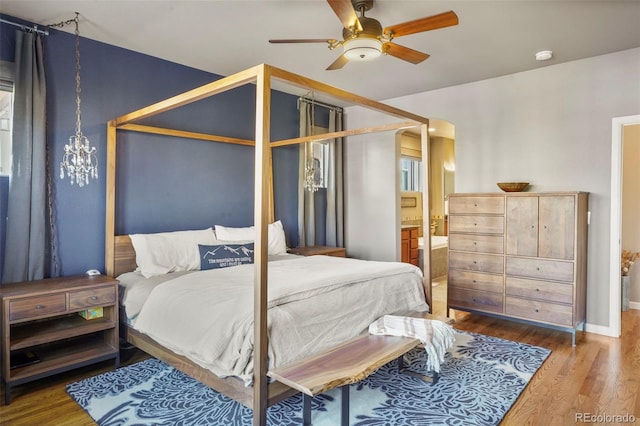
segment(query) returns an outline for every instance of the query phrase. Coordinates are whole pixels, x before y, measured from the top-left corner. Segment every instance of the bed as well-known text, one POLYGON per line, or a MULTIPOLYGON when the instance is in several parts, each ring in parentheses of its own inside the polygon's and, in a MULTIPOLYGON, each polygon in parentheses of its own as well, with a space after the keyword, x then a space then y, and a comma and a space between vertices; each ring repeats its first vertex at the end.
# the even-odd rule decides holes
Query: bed
MULTIPOLYGON (((287 325, 269 324, 269 310, 273 301, 268 292, 277 291, 282 284, 276 279, 272 287, 268 286, 283 263, 306 268, 307 263, 322 263, 324 256, 303 259, 269 260, 267 227, 273 222, 273 185, 271 166, 271 149, 281 146, 304 143, 319 139, 328 139, 360 135, 375 132, 386 132, 415 127, 420 129, 423 146, 427 146, 428 119, 327 85, 268 65, 263 64, 208 84, 114 119, 107 124, 107 176, 105 234, 105 268, 108 275, 117 276, 134 271, 136 267, 136 254, 129 236, 116 234, 116 211, 117 142, 119 131, 142 132, 224 143, 235 143, 255 146, 254 226, 254 252, 252 264, 232 267, 243 269, 249 278, 248 284, 245 277, 243 298, 246 312, 250 312, 251 322, 245 326, 253 347, 249 355, 249 367, 237 375, 215 374, 192 357, 170 348, 171 342, 160 342, 164 337, 150 335, 137 329, 143 317, 138 315, 134 326, 128 323, 126 333, 127 341, 153 356, 166 362, 222 393, 252 408, 256 425, 265 424, 267 407, 297 392, 277 382, 269 383, 266 373, 269 367, 269 357, 280 356, 276 353, 269 353, 269 326, 272 330, 282 327, 281 334, 302 329, 291 323, 287 325), (275 86, 279 89, 302 95, 311 90, 345 104, 361 106, 374 111, 371 126, 279 141, 270 141, 270 91, 275 86), (168 129, 136 124, 139 121, 246 84, 256 84, 256 125, 254 142, 217 135, 202 134, 180 129, 168 129)), ((420 277, 423 308, 429 305, 431 292, 430 280, 420 277)), ((350 282, 347 286, 362 297, 362 289, 371 284, 375 277, 350 282)), ((207 270, 177 277, 179 284, 167 284, 177 286, 191 280, 193 275, 206 275, 207 270)), ((424 266, 424 276, 430 277, 430 265, 427 261, 424 266)), ((429 210, 428 197, 424 197, 425 211, 429 210)), ((423 148, 424 160, 428 162, 428 150, 423 148)), ((290 273, 287 266, 282 266, 284 276, 290 273)), ((330 346, 336 342, 328 341, 320 344, 330 346)), ((338 264, 330 264, 331 268, 339 269, 338 264)), ((399 310, 399 305, 385 309, 399 310)), ((358 326, 350 326, 356 333, 358 326)), ((406 304, 407 311, 414 308, 406 304)), ((321 268, 329 269, 326 263, 321 268)))

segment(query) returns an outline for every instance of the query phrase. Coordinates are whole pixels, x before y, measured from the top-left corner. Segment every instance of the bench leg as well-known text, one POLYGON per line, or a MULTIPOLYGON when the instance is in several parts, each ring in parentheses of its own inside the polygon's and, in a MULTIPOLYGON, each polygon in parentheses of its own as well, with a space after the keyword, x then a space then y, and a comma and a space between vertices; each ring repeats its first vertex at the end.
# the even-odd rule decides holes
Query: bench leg
POLYGON ((311 426, 311 403, 312 397, 306 394, 303 394, 303 426, 311 426))
POLYGON ((350 385, 348 384, 342 386, 341 390, 342 395, 341 410, 341 426, 349 426, 349 416, 350 410, 349 403, 350 405, 349 391, 350 385))
POLYGON ((434 371, 431 376, 423 375, 410 370, 405 367, 403 356, 398 357, 398 372, 402 374, 406 374, 432 384, 432 385, 436 384, 439 379, 439 373, 434 371))

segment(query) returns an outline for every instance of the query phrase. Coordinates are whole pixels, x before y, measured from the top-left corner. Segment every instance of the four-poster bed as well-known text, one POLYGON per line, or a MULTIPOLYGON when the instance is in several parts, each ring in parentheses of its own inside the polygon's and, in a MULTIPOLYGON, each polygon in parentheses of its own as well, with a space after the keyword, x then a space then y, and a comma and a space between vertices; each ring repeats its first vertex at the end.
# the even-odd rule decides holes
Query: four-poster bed
MULTIPOLYGON (((267 407, 297 392, 278 382, 268 383, 267 376, 268 364, 267 349, 267 291, 268 285, 267 224, 274 221, 271 158, 271 148, 313 141, 418 127, 421 131, 423 159, 428 165, 428 119, 268 65, 263 64, 213 82, 114 119, 108 123, 107 142, 106 236, 105 263, 107 275, 115 276, 136 269, 135 253, 128 235, 116 235, 116 152, 118 131, 134 131, 186 138, 255 146, 255 183, 254 202, 255 252, 253 270, 254 293, 253 300, 253 335, 254 339, 253 362, 253 387, 247 387, 234 377, 220 378, 185 357, 178 355, 163 347, 152 339, 129 327, 126 340, 144 351, 172 365, 215 389, 252 408, 254 412, 254 424, 265 424, 267 407), (270 100, 274 82, 298 90, 313 91, 345 104, 360 106, 403 121, 298 138, 275 141, 270 141, 270 100), (247 84, 254 84, 256 88, 255 141, 135 124, 135 122, 247 84)), ((425 280, 423 284, 427 304, 431 305, 430 263, 427 257, 424 267, 425 280)), ((426 194, 423 198, 423 211, 429 211, 428 198, 426 194)), ((425 188, 428 188, 428 166, 425 172, 425 188)))

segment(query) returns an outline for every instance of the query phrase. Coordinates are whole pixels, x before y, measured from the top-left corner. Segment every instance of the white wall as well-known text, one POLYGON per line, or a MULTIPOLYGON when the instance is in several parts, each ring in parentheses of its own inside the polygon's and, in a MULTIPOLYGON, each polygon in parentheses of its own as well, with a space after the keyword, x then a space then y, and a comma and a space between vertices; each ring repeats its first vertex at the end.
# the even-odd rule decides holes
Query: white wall
MULTIPOLYGON (((609 317, 609 234, 611 159, 611 118, 640 114, 640 48, 610 54, 541 68, 534 70, 408 96, 385 101, 390 104, 419 115, 451 121, 456 128, 456 192, 497 192, 496 182, 514 180, 532 182, 531 191, 570 191, 577 190, 590 192, 591 225, 589 231, 587 323, 608 327, 609 317)), ((388 183, 379 187, 386 195, 373 198, 362 197, 348 186, 354 182, 346 178, 348 205, 364 203, 357 208, 366 210, 387 209, 398 196, 388 183)), ((389 215, 387 225, 378 221, 375 228, 365 229, 351 217, 346 219, 347 235, 352 227, 359 228, 357 246, 394 244, 398 237, 380 238, 380 227, 394 228, 389 215)), ((346 168, 368 168, 367 159, 354 149, 346 155, 346 168)), ((346 112, 349 125, 367 113, 353 107, 346 112)), ((383 164, 375 165, 389 175, 397 160, 390 155, 383 164)), ((349 170, 349 178, 366 171, 349 170)), ((371 152, 366 152, 367 157, 377 157, 371 152)), ((384 143, 376 144, 389 151, 384 143)))
MULTIPOLYGON (((633 125, 631 126, 625 126, 623 133, 623 160, 622 193, 622 231, 621 248, 635 252, 640 252, 640 166, 640 125, 633 125)), ((640 305, 640 260, 630 268, 630 301, 640 305)))

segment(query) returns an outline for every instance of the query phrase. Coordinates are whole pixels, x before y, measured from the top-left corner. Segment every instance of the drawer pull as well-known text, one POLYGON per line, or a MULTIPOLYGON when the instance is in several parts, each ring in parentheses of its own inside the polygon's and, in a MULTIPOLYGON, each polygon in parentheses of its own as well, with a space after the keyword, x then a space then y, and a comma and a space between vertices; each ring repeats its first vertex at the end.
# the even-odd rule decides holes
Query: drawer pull
POLYGON ((90 297, 91 302, 92 301, 96 301, 98 298, 98 297, 94 295, 90 297))
POLYGON ((538 271, 540 271, 540 268, 538 267, 535 269, 538 271))
POLYGON ((531 225, 531 229, 534 229, 535 227, 535 225, 531 225))
POLYGON ((539 292, 540 291, 537 287, 536 290, 536 292, 539 292))
POLYGON ((476 264, 477 264, 477 261, 474 260, 473 263, 476 264))
POLYGON ((36 304, 36 309, 39 309, 40 310, 45 308, 45 306, 40 304, 38 304, 37 306, 36 304))
POLYGON ((478 282, 474 279, 474 280, 471 281, 474 283, 478 282))
POLYGON ((535 312, 538 313, 539 311, 539 309, 535 309, 535 312))
POLYGON ((477 242, 475 241, 473 242, 474 246, 477 246, 477 242))

